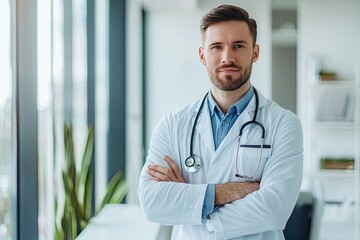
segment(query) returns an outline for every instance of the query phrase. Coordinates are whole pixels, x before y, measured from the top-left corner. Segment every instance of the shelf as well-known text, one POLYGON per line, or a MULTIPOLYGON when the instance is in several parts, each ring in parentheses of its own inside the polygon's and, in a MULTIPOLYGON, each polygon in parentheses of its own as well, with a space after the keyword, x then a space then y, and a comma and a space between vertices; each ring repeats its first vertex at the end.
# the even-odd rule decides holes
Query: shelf
POLYGON ((324 204, 323 213, 323 223, 331 225, 332 224, 340 224, 342 225, 353 224, 354 218, 354 203, 346 202, 342 202, 344 203, 336 204, 324 204))
POLYGON ((341 178, 353 178, 354 176, 354 170, 326 170, 320 169, 318 172, 318 176, 322 178, 334 178, 332 177, 341 178))
POLYGON ((314 121, 314 127, 321 130, 354 130, 355 128, 355 122, 353 121, 314 121))
POLYGON ((354 128, 355 96, 355 85, 353 81, 334 81, 334 82, 314 84, 313 101, 315 109, 315 113, 314 115, 316 123, 320 122, 322 124, 317 124, 317 126, 326 125, 331 128, 352 129, 354 128))
POLYGON ((355 81, 351 80, 335 80, 333 81, 318 81, 310 84, 310 86, 314 88, 318 88, 332 90, 354 90, 355 85, 355 81))

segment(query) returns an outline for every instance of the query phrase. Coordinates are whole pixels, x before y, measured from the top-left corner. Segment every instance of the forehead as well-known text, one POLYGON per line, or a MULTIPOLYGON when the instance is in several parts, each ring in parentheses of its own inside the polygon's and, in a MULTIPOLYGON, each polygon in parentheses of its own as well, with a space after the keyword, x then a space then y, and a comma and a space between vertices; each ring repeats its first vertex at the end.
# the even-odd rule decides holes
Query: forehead
POLYGON ((246 22, 244 21, 230 20, 232 21, 225 21, 212 24, 206 29, 203 35, 203 41, 204 45, 208 45, 215 42, 226 42, 231 41, 229 42, 240 41, 245 41, 250 43, 252 42, 252 38, 250 30, 246 22))

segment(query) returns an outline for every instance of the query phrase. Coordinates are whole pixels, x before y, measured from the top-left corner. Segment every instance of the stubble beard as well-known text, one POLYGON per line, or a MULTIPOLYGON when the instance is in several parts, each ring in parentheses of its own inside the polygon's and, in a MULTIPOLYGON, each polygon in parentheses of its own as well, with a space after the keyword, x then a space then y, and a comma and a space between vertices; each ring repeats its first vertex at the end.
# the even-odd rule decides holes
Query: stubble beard
POLYGON ((215 86, 219 89, 225 91, 233 91, 238 89, 242 87, 250 78, 252 68, 252 64, 247 68, 243 69, 242 67, 236 66, 239 69, 240 75, 239 77, 235 79, 230 75, 226 75, 222 78, 219 77, 218 72, 219 71, 215 71, 215 73, 212 73, 209 68, 208 70, 208 74, 210 79, 215 86))

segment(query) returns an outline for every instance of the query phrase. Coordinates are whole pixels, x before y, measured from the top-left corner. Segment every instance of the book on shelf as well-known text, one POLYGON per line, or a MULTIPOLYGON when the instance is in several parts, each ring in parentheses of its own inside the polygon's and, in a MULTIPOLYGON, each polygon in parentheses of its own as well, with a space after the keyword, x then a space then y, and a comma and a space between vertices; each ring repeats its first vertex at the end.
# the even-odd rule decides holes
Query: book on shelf
POLYGON ((339 158, 331 157, 324 157, 320 159, 320 169, 325 170, 354 170, 354 158, 352 157, 337 157, 339 158))
POLYGON ((317 101, 315 120, 318 121, 341 121, 348 122, 353 121, 354 103, 354 98, 352 92, 338 91, 339 92, 334 91, 328 92, 321 92, 317 101))
POLYGON ((319 79, 322 81, 337 81, 338 79, 337 75, 336 73, 331 71, 327 71, 321 70, 319 74, 319 79))

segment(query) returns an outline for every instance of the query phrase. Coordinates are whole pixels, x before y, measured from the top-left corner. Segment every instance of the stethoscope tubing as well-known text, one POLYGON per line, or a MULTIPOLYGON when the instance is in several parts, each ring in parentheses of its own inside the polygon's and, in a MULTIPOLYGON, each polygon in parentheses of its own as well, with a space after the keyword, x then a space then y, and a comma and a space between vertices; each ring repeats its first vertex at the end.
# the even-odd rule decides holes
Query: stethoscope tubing
POLYGON ((264 126, 260 123, 261 122, 256 121, 259 107, 259 98, 257 90, 254 87, 255 101, 256 99, 255 106, 255 112, 252 120, 245 123, 244 123, 240 129, 239 133, 237 150, 235 162, 236 173, 235 176, 237 177, 244 178, 249 180, 253 178, 254 178, 258 171, 261 163, 263 148, 264 148, 265 130, 264 126), (244 128, 249 125, 254 124, 261 128, 261 146, 259 160, 257 164, 256 168, 252 175, 248 176, 246 175, 242 175, 239 173, 238 162, 239 151, 241 142, 241 138, 244 128))
MULTIPOLYGON (((236 160, 236 172, 235 176, 238 177, 248 179, 252 179, 257 173, 259 169, 261 162, 262 156, 262 152, 264 147, 265 129, 263 125, 260 122, 256 121, 259 105, 259 98, 257 90, 254 87, 255 101, 255 112, 252 120, 251 120, 247 122, 242 125, 239 131, 237 152, 235 162, 236 160), (254 124, 261 128, 261 133, 262 131, 261 138, 262 140, 260 152, 260 159, 257 164, 256 168, 253 174, 250 176, 243 175, 239 174, 238 167, 238 157, 240 146, 242 133, 243 133, 244 128, 250 124, 254 124)), ((191 133, 190 144, 190 155, 185 161, 185 167, 188 172, 195 172, 200 168, 200 163, 197 164, 197 168, 195 171, 191 171, 190 168, 194 166, 196 161, 196 157, 194 153, 193 152, 193 141, 196 127, 198 119, 203 108, 205 104, 204 104, 206 99, 208 95, 208 93, 206 93, 206 94, 202 100, 194 121, 191 133), (187 160, 190 158, 194 159, 193 160, 193 164, 189 165, 187 160)))

